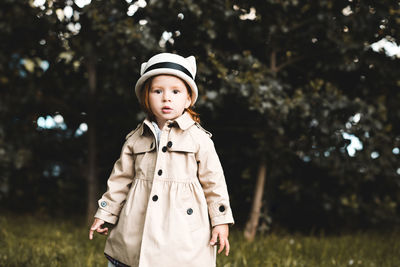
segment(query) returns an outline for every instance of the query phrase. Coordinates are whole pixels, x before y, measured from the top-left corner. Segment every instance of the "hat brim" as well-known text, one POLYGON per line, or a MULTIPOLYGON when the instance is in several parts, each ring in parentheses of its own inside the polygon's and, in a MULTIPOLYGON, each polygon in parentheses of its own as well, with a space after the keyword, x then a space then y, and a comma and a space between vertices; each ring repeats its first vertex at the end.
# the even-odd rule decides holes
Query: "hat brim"
POLYGON ((170 75, 175 76, 182 79, 183 80, 190 86, 191 90, 191 106, 192 104, 193 106, 197 99, 198 95, 198 89, 196 84, 192 78, 191 78, 183 72, 178 70, 167 68, 161 68, 157 69, 151 70, 143 74, 138 80, 135 86, 135 92, 138 99, 140 102, 141 96, 141 95, 144 83, 150 78, 159 75, 170 75))

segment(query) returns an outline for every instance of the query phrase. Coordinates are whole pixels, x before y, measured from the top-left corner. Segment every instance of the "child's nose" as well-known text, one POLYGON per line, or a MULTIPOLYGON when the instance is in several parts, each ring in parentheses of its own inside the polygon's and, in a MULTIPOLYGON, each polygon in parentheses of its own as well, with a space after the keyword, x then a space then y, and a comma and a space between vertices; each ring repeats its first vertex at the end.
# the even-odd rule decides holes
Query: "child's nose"
POLYGON ((170 101, 171 97, 170 98, 171 94, 169 92, 165 92, 163 95, 163 100, 166 101, 170 101))

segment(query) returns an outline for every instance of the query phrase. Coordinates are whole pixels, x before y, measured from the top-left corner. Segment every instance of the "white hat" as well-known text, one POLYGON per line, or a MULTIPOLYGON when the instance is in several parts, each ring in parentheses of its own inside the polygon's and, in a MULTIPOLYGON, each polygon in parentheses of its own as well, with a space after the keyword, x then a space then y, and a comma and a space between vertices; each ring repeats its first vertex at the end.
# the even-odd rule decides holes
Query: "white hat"
POLYGON ((185 58, 176 54, 166 53, 160 53, 150 58, 148 62, 142 63, 140 72, 141 76, 138 80, 135 87, 135 93, 140 102, 140 96, 143 85, 147 79, 151 77, 156 75, 167 74, 176 76, 180 78, 186 82, 190 86, 192 95, 191 103, 192 105, 196 102, 198 95, 198 89, 194 80, 196 72, 196 61, 194 56, 192 56, 185 58))

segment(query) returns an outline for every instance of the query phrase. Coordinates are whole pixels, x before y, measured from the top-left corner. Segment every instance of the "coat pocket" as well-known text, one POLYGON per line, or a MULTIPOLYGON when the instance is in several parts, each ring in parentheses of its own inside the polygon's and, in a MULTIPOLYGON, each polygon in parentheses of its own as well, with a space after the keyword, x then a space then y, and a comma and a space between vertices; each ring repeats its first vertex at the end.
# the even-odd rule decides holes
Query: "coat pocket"
POLYGON ((195 231, 201 227, 201 221, 200 210, 198 204, 195 200, 194 194, 189 186, 185 186, 178 195, 177 201, 178 211, 180 215, 179 217, 183 218, 185 226, 191 231, 195 231))

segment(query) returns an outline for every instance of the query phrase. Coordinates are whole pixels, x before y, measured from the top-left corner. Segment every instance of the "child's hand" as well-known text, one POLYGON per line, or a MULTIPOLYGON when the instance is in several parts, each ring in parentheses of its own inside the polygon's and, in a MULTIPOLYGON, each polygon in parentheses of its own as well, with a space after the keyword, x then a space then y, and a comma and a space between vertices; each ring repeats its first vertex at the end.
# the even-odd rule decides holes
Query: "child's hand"
POLYGON ((107 235, 108 233, 108 227, 101 228, 101 224, 102 226, 105 222, 103 220, 96 218, 95 219, 90 229, 89 234, 89 239, 91 240, 93 239, 93 235, 94 231, 96 231, 101 234, 107 235))
POLYGON ((225 247, 225 255, 228 256, 229 254, 230 246, 228 238, 229 234, 229 229, 228 224, 223 224, 221 225, 217 225, 213 228, 212 233, 212 237, 210 241, 210 245, 215 246, 213 245, 217 245, 217 239, 219 239, 219 243, 220 247, 219 246, 218 254, 222 252, 225 247))

